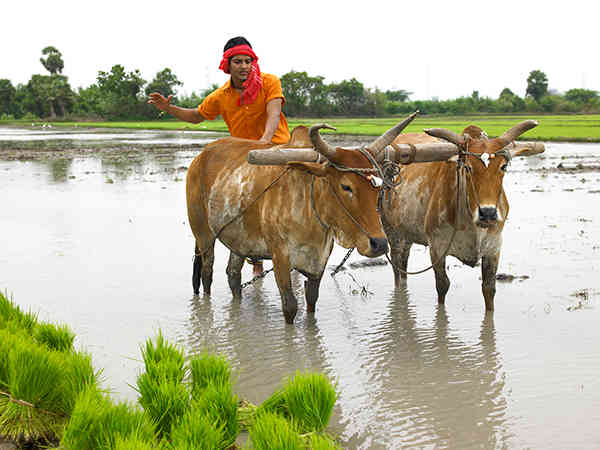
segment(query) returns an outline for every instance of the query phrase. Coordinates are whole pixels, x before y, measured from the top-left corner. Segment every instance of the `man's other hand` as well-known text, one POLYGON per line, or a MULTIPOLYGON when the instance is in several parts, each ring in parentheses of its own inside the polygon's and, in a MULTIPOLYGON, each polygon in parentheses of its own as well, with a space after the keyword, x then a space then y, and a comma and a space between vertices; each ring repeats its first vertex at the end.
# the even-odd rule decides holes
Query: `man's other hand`
POLYGON ((168 112, 168 108, 169 108, 172 97, 172 95, 170 95, 166 98, 161 94, 157 92, 152 92, 154 93, 149 94, 149 99, 147 102, 148 104, 152 104, 158 109, 162 111, 168 112))

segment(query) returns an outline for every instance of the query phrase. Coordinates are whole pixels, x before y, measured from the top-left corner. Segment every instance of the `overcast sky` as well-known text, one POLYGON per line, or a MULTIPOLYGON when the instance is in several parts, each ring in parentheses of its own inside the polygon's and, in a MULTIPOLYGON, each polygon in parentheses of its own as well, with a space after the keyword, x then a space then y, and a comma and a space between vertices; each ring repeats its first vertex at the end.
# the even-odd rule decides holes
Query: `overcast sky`
POLYGON ((401 89, 413 92, 411 99, 452 98, 470 95, 475 89, 483 96, 494 98, 506 87, 522 97, 525 93, 527 75, 537 68, 547 74, 550 89, 562 92, 572 88, 600 89, 600 58, 598 49, 600 21, 598 1, 573 0, 560 2, 523 0, 469 1, 390 0, 350 1, 321 0, 279 1, 169 1, 105 0, 101 2, 71 1, 5 0, 1 6, 0 44, 0 78, 7 78, 15 84, 28 82, 32 74, 47 74, 39 60, 43 48, 52 44, 63 54, 64 72, 73 88, 86 87, 95 82, 99 71, 109 71, 114 64, 122 64, 128 72, 138 69, 147 82, 167 66, 184 84, 180 91, 187 94, 227 80, 218 69, 224 43, 232 36, 243 35, 249 40, 258 56, 261 70, 280 76, 292 70, 305 71, 311 76, 322 75, 327 82, 338 82, 354 77, 368 88, 401 89))

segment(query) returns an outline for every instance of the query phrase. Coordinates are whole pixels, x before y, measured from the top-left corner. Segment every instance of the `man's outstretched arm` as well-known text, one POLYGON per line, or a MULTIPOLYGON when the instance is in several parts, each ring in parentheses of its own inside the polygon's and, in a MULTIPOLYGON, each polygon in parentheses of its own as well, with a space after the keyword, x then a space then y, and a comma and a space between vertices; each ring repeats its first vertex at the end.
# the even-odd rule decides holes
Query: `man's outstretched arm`
POLYGON ((171 104, 172 95, 169 95, 167 99, 161 93, 154 92, 149 95, 148 103, 153 105, 158 109, 167 113, 183 121, 193 123, 199 123, 205 120, 204 116, 196 109, 179 107, 171 104))

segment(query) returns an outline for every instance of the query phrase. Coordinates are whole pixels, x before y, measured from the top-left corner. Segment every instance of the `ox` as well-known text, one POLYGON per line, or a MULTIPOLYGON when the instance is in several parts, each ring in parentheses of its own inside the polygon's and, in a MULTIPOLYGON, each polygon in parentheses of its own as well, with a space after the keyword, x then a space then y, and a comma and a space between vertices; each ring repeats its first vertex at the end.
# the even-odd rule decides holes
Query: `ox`
POLYGON ((308 313, 314 313, 320 282, 335 241, 344 248, 356 247, 361 254, 368 257, 377 257, 387 252, 388 245, 377 210, 377 201, 380 188, 366 174, 376 163, 372 156, 381 153, 413 118, 414 114, 378 138, 365 150, 335 148, 326 143, 319 135, 319 129, 328 125, 315 125, 310 130, 310 141, 318 154, 311 150, 323 162, 290 161, 285 166, 269 165, 253 165, 246 162, 250 150, 270 148, 268 144, 236 138, 225 138, 209 144, 193 161, 187 173, 186 191, 189 222, 196 241, 196 252, 193 285, 195 294, 203 284, 205 294, 210 294, 214 257, 214 243, 217 238, 231 251, 227 269, 228 281, 234 297, 241 297, 241 268, 246 257, 272 259, 277 284, 280 292, 284 317, 287 323, 293 323, 298 307, 291 283, 290 270, 295 269, 306 276, 305 295, 308 313))
POLYGON ((509 204, 503 188, 503 178, 511 159, 517 156, 526 156, 543 152, 543 144, 514 144, 513 141, 526 131, 536 126, 538 122, 530 120, 516 125, 499 137, 491 139, 477 126, 472 125, 464 129, 462 135, 443 129, 425 129, 426 134, 402 135, 395 139, 393 146, 402 143, 417 144, 442 139, 456 145, 458 153, 447 161, 407 166, 400 171, 402 182, 384 201, 381 213, 382 221, 391 249, 391 258, 396 286, 406 280, 407 266, 411 245, 415 243, 428 246, 432 265, 435 275, 438 303, 443 304, 450 284, 446 271, 445 260, 447 255, 451 255, 473 268, 481 259, 482 289, 486 310, 494 310, 495 283, 502 242, 502 231, 509 212, 509 204))

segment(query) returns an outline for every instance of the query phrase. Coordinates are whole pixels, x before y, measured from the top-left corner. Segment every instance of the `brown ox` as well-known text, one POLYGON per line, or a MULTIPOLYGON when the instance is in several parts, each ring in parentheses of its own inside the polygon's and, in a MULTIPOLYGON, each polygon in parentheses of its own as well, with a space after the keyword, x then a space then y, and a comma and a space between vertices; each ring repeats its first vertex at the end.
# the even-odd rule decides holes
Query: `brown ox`
POLYGON ((466 127, 462 135, 443 129, 424 130, 431 136, 420 134, 398 136, 393 145, 404 143, 416 144, 434 140, 438 137, 455 144, 460 153, 446 161, 406 166, 401 171, 402 182, 389 197, 383 200, 382 222, 390 244, 392 262, 396 285, 405 280, 410 248, 413 243, 429 246, 430 255, 435 276, 439 304, 443 304, 450 284, 446 273, 445 260, 448 253, 473 268, 481 259, 482 269, 482 290, 487 310, 494 310, 495 283, 502 240, 502 231, 509 212, 509 204, 502 185, 505 172, 512 157, 529 155, 543 152, 543 144, 516 145, 511 143, 521 134, 538 124, 534 121, 524 121, 495 139, 489 139, 481 129, 475 126, 466 127))
MULTIPOLYGON (((297 310, 297 302, 291 285, 290 270, 294 268, 306 276, 305 289, 307 312, 311 313, 315 311, 319 285, 335 240, 341 246, 347 248, 356 247, 363 256, 376 257, 388 251, 388 245, 376 207, 379 189, 373 186, 363 172, 344 169, 372 169, 372 161, 361 151, 331 147, 321 139, 318 130, 326 125, 311 127, 310 138, 315 149, 324 157, 325 163, 291 161, 285 166, 260 166, 248 164, 247 156, 250 151, 270 147, 253 141, 234 138, 225 138, 209 144, 193 161, 188 170, 186 189, 189 222, 195 238, 197 248, 194 271, 202 275, 193 281, 194 292, 198 293, 201 280, 206 294, 210 294, 214 257, 214 243, 217 238, 231 251, 227 268, 228 282, 235 298, 241 295, 241 268, 246 257, 272 259, 277 284, 281 295, 283 312, 286 322, 293 323, 297 310)), ((376 140, 370 147, 371 156, 391 143, 408 122, 404 121, 376 140)))

